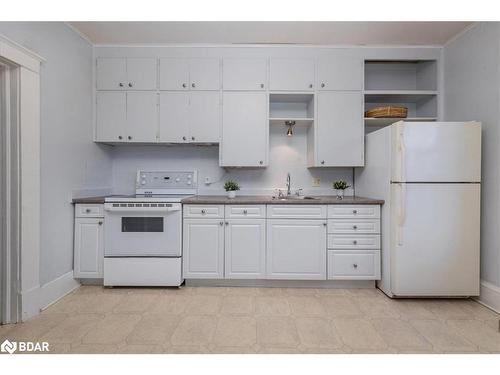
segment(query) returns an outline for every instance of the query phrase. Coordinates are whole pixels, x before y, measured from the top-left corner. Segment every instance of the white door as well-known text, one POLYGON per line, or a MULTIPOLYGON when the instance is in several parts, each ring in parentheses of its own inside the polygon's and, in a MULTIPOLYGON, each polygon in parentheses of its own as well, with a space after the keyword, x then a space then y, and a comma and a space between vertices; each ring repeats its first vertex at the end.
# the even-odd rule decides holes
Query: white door
POLYGON ((220 219, 185 219, 183 227, 183 276, 187 279, 204 279, 211 278, 220 279, 224 278, 224 222, 220 219))
POLYGON ((164 58, 160 60, 160 68, 159 66, 160 75, 159 79, 160 85, 160 90, 178 91, 179 90, 189 90, 189 61, 186 59, 164 58))
POLYGON ((342 55, 329 58, 322 58, 318 60, 317 89, 320 90, 362 90, 363 87, 364 60, 358 57, 342 55))
POLYGON ((124 142, 127 140, 126 111, 127 104, 126 93, 122 92, 97 92, 96 97, 96 140, 103 142, 124 142))
POLYGON ((392 126, 393 150, 393 158, 392 181, 399 182, 479 182, 481 178, 481 124, 477 122, 427 122, 411 123, 399 122, 392 126))
POLYGON ((232 219, 227 222, 225 233, 225 278, 230 279, 261 279, 265 278, 265 261, 266 247, 265 234, 266 232, 265 219, 232 219))
POLYGON ((127 141, 132 142, 157 142, 158 124, 158 95, 154 92, 127 92, 127 141))
POLYGON ((126 59, 122 58, 97 58, 96 80, 97 90, 118 90, 127 88, 127 84, 126 59))
POLYGON ((103 250, 103 218, 75 218, 74 249, 74 278, 103 278, 103 261, 104 257, 103 250))
POLYGON ((268 97, 266 93, 260 92, 225 92, 223 95, 223 115, 222 126, 221 155, 220 166, 266 166, 268 162, 268 138, 269 134, 268 113, 268 97))
POLYGON ((393 233, 391 233, 391 292, 397 296, 466 296, 479 295, 480 197, 480 184, 469 184, 412 183, 407 184, 391 184, 391 214, 393 233))
POLYGON ((189 108, 189 118, 190 142, 197 142, 218 143, 220 139, 221 116, 220 95, 219 91, 190 91, 189 108))
POLYGON ((235 59, 229 58, 223 60, 223 89, 226 90, 249 90, 247 91, 263 90, 267 89, 267 59, 235 59))
POLYGON ((310 91, 314 90, 315 74, 315 65, 314 60, 306 59, 270 59, 270 90, 303 91, 310 91))
POLYGON ((268 221, 267 226, 267 249, 266 253, 267 263, 266 278, 271 279, 292 279, 315 280, 326 280, 326 220, 273 219, 268 221))
POLYGON ((320 92, 317 96, 317 133, 316 137, 317 153, 317 166, 340 167, 364 166, 364 143, 363 100, 361 92, 353 91, 334 91, 332 92, 320 92))
POLYGON ((127 88, 134 90, 155 90, 157 87, 157 60, 154 58, 127 58, 127 88))
POLYGON ((189 141, 189 92, 160 92, 160 127, 159 132, 160 142, 177 143, 184 143, 189 141))
POLYGON ((192 90, 220 90, 220 63, 219 59, 191 59, 189 62, 190 88, 192 90))

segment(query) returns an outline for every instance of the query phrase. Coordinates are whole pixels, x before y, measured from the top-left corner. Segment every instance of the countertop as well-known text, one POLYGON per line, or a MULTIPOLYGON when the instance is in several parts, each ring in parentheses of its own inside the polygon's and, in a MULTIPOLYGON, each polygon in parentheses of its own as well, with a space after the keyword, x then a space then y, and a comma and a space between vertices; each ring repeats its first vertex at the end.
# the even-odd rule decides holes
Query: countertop
MULTIPOLYGON (((311 196, 317 199, 297 199, 295 198, 282 200, 274 199, 270 196, 237 196, 231 199, 224 195, 199 195, 186 198, 181 201, 184 204, 344 204, 348 205, 355 204, 383 204, 384 200, 355 196, 346 196, 341 200, 337 199, 335 195, 328 196, 324 195, 320 196, 311 196)), ((75 198, 72 202, 75 204, 104 204, 105 196, 98 196, 94 197, 75 198)))

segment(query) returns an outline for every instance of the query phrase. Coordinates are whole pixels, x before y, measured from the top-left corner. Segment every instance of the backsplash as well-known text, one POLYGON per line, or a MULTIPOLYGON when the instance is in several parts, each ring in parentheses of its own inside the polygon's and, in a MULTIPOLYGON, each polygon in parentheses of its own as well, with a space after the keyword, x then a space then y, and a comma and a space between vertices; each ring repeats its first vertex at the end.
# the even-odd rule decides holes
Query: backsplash
MULTIPOLYGON (((113 159, 113 193, 118 194, 134 194, 136 170, 140 169, 155 170, 189 170, 194 169, 198 171, 199 185, 199 194, 224 194, 223 185, 225 180, 230 179, 237 181, 241 189, 240 194, 250 195, 271 194, 275 188, 285 189, 286 176, 290 171, 292 191, 302 187, 305 194, 314 195, 334 194, 332 187, 332 181, 339 179, 344 179, 352 186, 353 174, 353 168, 307 168, 306 127, 295 127, 293 137, 286 137, 286 126, 272 125, 270 129, 270 142, 269 166, 265 168, 222 168, 218 166, 219 154, 218 146, 175 145, 171 146, 115 146, 111 152, 113 159), (313 187, 313 178, 320 178, 320 187, 313 187), (205 184, 206 176, 211 182, 210 186, 205 184)), ((345 195, 353 195, 353 190, 349 187, 345 195)))

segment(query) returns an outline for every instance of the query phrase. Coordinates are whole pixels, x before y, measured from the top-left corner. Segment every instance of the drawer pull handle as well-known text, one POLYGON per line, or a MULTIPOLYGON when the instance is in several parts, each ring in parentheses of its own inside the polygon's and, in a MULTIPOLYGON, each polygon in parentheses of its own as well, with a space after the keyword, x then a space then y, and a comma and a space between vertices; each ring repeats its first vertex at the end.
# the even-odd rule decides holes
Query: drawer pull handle
POLYGON ((353 244, 356 245, 357 245, 357 240, 353 240, 353 244))
POLYGON ((248 211, 247 210, 243 210, 243 214, 246 215, 248 214, 248 211))
POLYGON ((91 209, 87 208, 85 211, 86 213, 90 213, 91 211, 91 209))
POLYGON ((353 268, 357 269, 358 266, 355 262, 353 265, 353 268))
POLYGON ((204 209, 202 209, 201 212, 203 215, 206 214, 206 210, 204 209))
POLYGON ((353 229, 356 230, 357 229, 357 225, 353 225, 353 229))
POLYGON ((351 211, 354 213, 352 214, 356 214, 359 212, 356 210, 351 211))

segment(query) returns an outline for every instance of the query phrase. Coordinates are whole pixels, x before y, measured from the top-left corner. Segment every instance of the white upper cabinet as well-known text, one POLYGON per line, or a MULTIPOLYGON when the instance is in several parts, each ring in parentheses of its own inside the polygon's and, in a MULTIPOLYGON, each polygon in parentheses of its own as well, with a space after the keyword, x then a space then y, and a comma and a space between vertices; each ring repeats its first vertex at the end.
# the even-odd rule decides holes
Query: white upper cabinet
POLYGON ((157 58, 97 58, 97 90, 155 90, 157 87, 157 58))
POLYGON ((146 92, 129 92, 127 95, 127 141, 132 142, 157 142, 158 120, 158 96, 156 93, 146 92))
POLYGON ((263 92, 223 92, 223 108, 222 135, 220 153, 220 166, 227 166, 245 167, 255 166, 267 166, 268 162, 268 138, 269 134, 268 113, 268 95, 263 92))
POLYGON ((220 90, 220 63, 219 59, 208 58, 190 59, 164 58, 160 60, 160 90, 167 90, 171 91, 184 90, 220 90))
POLYGON ((160 130, 159 132, 160 142, 179 143, 189 142, 189 93, 185 92, 160 92, 160 130))
POLYGON ((228 58, 223 60, 223 89, 230 91, 246 90, 250 91, 263 90, 267 89, 268 85, 267 72, 267 59, 242 59, 228 58))
POLYGON ((312 166, 336 167, 351 167, 364 165, 364 134, 363 111, 363 99, 360 91, 333 91, 331 92, 320 92, 317 96, 317 115, 315 147, 316 147, 316 160, 312 166))
POLYGON ((344 54, 327 58, 322 58, 318 60, 318 71, 316 88, 319 90, 363 90, 363 77, 364 65, 363 61, 360 57, 350 56, 344 54))
POLYGON ((104 142, 125 142, 127 137, 126 120, 126 93, 118 92, 97 92, 96 103, 96 119, 97 123, 96 140, 104 142))
POLYGON ((303 91, 310 91, 314 90, 315 74, 315 62, 311 59, 285 59, 271 58, 270 63, 270 90, 303 91))

